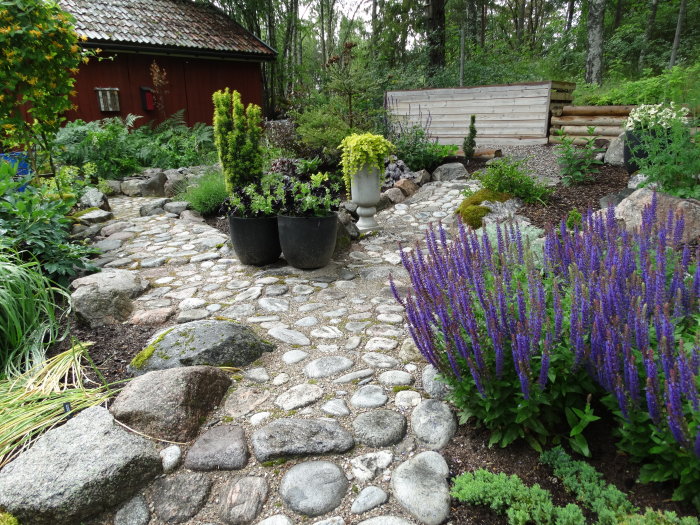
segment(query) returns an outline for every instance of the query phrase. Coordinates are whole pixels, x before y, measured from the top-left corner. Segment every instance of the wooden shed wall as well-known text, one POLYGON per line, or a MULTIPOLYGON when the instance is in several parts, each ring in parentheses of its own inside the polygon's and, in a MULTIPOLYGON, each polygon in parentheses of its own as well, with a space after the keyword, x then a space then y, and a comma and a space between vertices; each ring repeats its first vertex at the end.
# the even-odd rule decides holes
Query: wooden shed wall
POLYGON ((386 93, 386 106, 390 112, 410 125, 429 123, 429 130, 439 143, 460 145, 468 132, 470 115, 476 114, 477 144, 492 144, 501 145, 518 144, 527 145, 547 143, 552 81, 534 83, 407 91, 391 91, 386 93))
POLYGON ((166 72, 169 83, 165 97, 166 112, 168 116, 181 109, 185 108, 185 117, 189 125, 199 122, 211 124, 213 109, 211 97, 214 91, 228 87, 241 91, 244 102, 262 105, 263 93, 261 67, 259 62, 234 61, 122 53, 117 54, 105 51, 103 56, 114 56, 113 60, 92 60, 80 68, 76 81, 77 96, 72 100, 78 109, 68 113, 69 120, 81 119, 88 121, 117 116, 125 116, 130 113, 144 116, 137 124, 158 118, 157 110, 147 111, 142 107, 140 86, 153 87, 149 69, 154 59, 166 72), (100 112, 95 88, 105 88, 119 88, 120 112, 100 112))

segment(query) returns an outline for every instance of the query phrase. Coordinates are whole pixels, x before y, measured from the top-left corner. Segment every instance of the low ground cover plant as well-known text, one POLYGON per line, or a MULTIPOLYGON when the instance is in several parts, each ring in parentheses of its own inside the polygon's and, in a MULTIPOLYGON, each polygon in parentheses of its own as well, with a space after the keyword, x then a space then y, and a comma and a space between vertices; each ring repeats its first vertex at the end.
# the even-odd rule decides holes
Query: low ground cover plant
POLYGON ((229 194, 221 171, 213 169, 208 171, 201 177, 184 187, 179 189, 176 199, 188 202, 191 208, 205 216, 211 216, 217 213, 229 194))
POLYGON ((445 380, 453 386, 453 400, 464 422, 472 417, 492 431, 491 443, 503 446, 523 437, 538 451, 551 439, 565 439, 575 451, 589 455, 584 429, 595 419, 589 401, 592 395, 606 405, 617 420, 618 445, 643 464, 642 480, 673 480, 679 485, 673 497, 694 502, 700 509, 700 409, 698 402, 700 359, 696 330, 700 319, 700 265, 692 260, 689 246, 679 246, 684 224, 679 217, 656 218, 656 198, 645 210, 641 230, 630 234, 616 222, 612 208, 604 215, 587 213, 580 228, 570 231, 564 223, 547 231, 541 251, 536 258, 516 227, 498 228, 496 243, 460 225, 455 243, 448 243, 444 230, 427 232, 427 249, 401 254, 414 289, 404 297, 394 293, 406 309, 411 335, 426 359, 440 370, 445 380), (569 433, 557 433, 561 425, 568 425, 569 433))
POLYGON ((474 505, 488 506, 498 513, 507 515, 509 525, 523 525, 531 523, 538 525, 584 525, 591 522, 600 525, 632 524, 639 525, 698 525, 695 517, 679 517, 673 512, 658 512, 648 508, 643 514, 628 500, 627 496, 613 485, 605 482, 599 472, 585 462, 574 460, 558 446, 541 454, 540 461, 552 468, 554 475, 561 480, 566 490, 573 495, 580 504, 594 514, 595 521, 587 521, 579 505, 569 504, 564 507, 553 506, 551 492, 536 485, 529 487, 516 475, 497 474, 481 469, 471 473, 464 473, 454 478, 451 495, 460 501, 474 505))
POLYGON ((517 160, 506 157, 496 159, 478 174, 478 178, 486 189, 496 192, 509 194, 519 198, 528 203, 544 203, 553 190, 542 183, 524 169, 525 160, 517 160))
POLYGON ((432 139, 428 131, 420 126, 416 125, 414 126, 401 126, 397 127, 390 139, 395 144, 397 157, 402 160, 411 170, 416 171, 424 169, 431 171, 441 164, 444 158, 456 154, 458 150, 458 146, 438 144, 436 139, 432 139))

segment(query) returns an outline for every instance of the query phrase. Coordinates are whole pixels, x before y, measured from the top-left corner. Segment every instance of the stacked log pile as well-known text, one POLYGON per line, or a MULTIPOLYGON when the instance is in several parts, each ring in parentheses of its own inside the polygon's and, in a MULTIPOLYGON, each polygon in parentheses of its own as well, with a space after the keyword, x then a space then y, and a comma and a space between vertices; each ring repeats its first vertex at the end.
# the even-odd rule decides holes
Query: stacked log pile
POLYGON ((549 143, 561 144, 561 139, 558 135, 561 130, 569 137, 574 137, 574 144, 583 144, 589 136, 588 128, 593 127, 593 137, 600 142, 608 142, 621 134, 624 130, 624 125, 630 112, 635 106, 629 105, 625 106, 563 106, 559 115, 551 114, 550 127, 549 143))

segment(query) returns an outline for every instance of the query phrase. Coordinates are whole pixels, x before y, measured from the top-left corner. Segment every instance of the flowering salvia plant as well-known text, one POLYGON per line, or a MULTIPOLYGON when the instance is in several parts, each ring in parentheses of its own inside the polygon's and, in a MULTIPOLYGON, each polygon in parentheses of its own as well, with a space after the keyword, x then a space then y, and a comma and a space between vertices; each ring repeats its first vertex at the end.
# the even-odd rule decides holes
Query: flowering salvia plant
POLYGON ((461 226, 453 242, 442 229, 427 233, 427 248, 402 256, 414 289, 404 297, 393 291, 406 310, 411 334, 426 359, 440 370, 445 380, 454 387, 453 400, 465 419, 473 416, 492 431, 492 441, 503 445, 521 436, 538 448, 565 418, 571 429, 568 437, 573 448, 583 453, 589 452, 581 433, 587 423, 595 419, 587 401, 595 395, 620 418, 620 447, 646 463, 647 480, 677 479, 680 484, 675 496, 686 499, 700 493, 700 410, 698 394, 700 375, 700 251, 693 260, 689 247, 682 247, 683 217, 657 217, 656 198, 644 211, 640 231, 629 233, 616 222, 613 208, 604 213, 587 214, 581 226, 568 231, 565 224, 547 230, 542 255, 543 267, 538 269, 516 226, 498 228, 497 243, 461 226))

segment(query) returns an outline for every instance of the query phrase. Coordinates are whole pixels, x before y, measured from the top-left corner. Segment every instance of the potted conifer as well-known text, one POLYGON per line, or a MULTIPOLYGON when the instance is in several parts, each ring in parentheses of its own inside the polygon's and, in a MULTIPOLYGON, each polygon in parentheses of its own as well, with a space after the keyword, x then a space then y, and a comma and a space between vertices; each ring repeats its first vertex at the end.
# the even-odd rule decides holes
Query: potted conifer
POLYGON ((385 160, 395 149, 394 145, 382 136, 369 133, 364 134, 353 134, 346 137, 339 146, 342 153, 341 162, 343 176, 347 191, 351 194, 351 201, 358 205, 357 212, 359 219, 357 225, 358 229, 362 232, 378 229, 378 224, 374 218, 376 211, 376 206, 380 198, 380 190, 385 160))
POLYGON ((324 267, 330 262, 335 248, 338 220, 335 211, 339 203, 338 199, 334 198, 328 183, 328 174, 318 173, 311 176, 307 183, 286 176, 284 186, 285 190, 281 213, 278 218, 279 236, 284 257, 291 266, 302 269, 311 269, 324 267))
POLYGON ((278 234, 274 192, 272 184, 262 185, 263 175, 263 160, 261 147, 262 127, 261 108, 254 104, 243 105, 240 93, 227 89, 213 93, 214 113, 214 140, 230 197, 224 208, 228 214, 231 239, 235 253, 243 264, 262 265, 273 263, 279 258, 281 251, 278 234))

